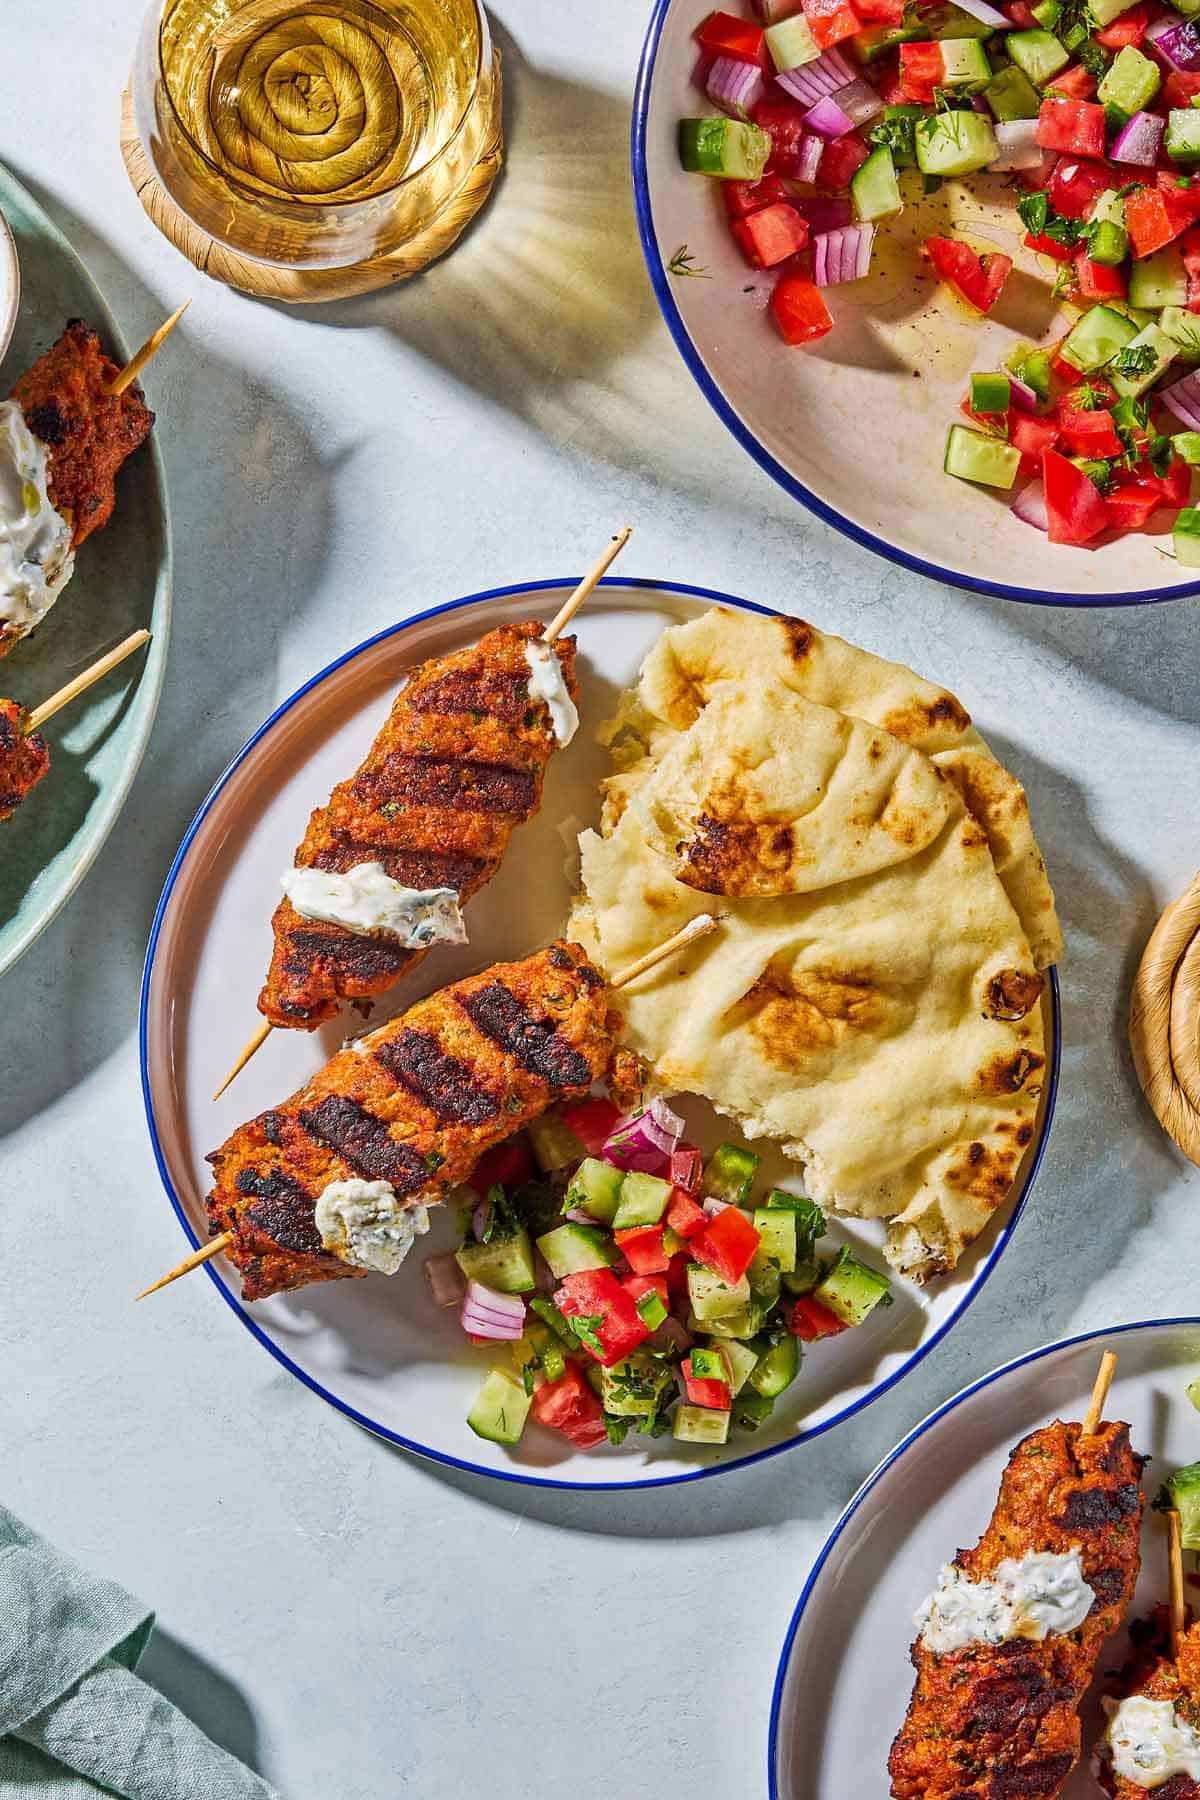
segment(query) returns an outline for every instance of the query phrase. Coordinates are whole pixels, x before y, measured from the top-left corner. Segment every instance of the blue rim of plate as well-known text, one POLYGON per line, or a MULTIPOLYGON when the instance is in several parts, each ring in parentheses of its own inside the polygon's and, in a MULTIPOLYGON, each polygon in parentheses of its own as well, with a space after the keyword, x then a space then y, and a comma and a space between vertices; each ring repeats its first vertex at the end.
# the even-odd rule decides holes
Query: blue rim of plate
MULTIPOLYGON (((387 1442, 427 1459, 458 1470, 519 1485, 587 1491, 604 1491, 672 1485, 700 1480, 763 1461, 818 1438, 866 1408, 916 1368, 966 1312, 991 1275, 1020 1220, 1040 1168, 1055 1113, 1062 1049, 1060 996, 1057 970, 1049 969, 1051 1028, 1043 1127, 1033 1158, 995 1243, 970 1290, 950 1317, 887 1379, 825 1421, 786 1440, 742 1456, 684 1472, 641 1479, 585 1482, 492 1468, 430 1447, 380 1425, 334 1394, 287 1356, 253 1319, 207 1264, 201 1267, 223 1299, 261 1345, 300 1382, 354 1422, 387 1442)), ((179 872, 197 832, 230 778, 279 720, 338 669, 380 643, 432 619, 527 593, 574 588, 578 576, 502 586, 436 605, 372 635, 322 668, 278 707, 238 751, 200 805, 171 864, 156 910, 146 952, 139 1008, 139 1054, 143 1100, 152 1148, 160 1179, 191 1248, 201 1247, 168 1174, 157 1128, 149 1082, 148 1019, 151 980, 161 930, 179 872)), ((605 577, 600 584, 603 589, 659 592, 696 598, 770 616, 778 616, 769 608, 706 587, 642 578, 605 577)))
POLYGON ((1163 604, 1200 593, 1200 578, 1163 592, 1151 589, 1104 593, 1074 594, 988 582, 925 560, 882 539, 818 497, 773 456, 736 412, 708 370, 684 322, 672 292, 655 231, 646 162, 646 137, 651 89, 663 25, 674 0, 656 0, 640 59, 632 112, 631 161, 637 224, 650 280, 661 311, 682 358, 714 411, 754 461, 791 495, 828 524, 877 555, 928 577, 972 592, 1037 605, 1077 608, 1163 604))
POLYGON ((890 1468, 941 1419, 981 1391, 1016 1370, 1062 1350, 1139 1331, 1184 1326, 1200 1328, 1200 1316, 1184 1315, 1152 1319, 1145 1319, 1097 1329, 1054 1340, 1014 1358, 973 1381, 938 1406, 908 1432, 868 1476, 841 1513, 810 1570, 786 1633, 774 1682, 768 1727, 768 1800, 781 1800, 777 1777, 778 1732, 783 1692, 793 1647, 807 1604, 823 1569, 855 1514, 890 1468))

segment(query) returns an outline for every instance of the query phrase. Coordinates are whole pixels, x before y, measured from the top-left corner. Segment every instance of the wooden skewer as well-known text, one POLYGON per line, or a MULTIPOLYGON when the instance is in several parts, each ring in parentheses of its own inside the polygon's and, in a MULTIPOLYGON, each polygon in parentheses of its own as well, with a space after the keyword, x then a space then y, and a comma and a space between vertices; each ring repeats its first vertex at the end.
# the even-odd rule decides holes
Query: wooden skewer
POLYGON ((103 678, 137 650, 150 641, 150 631, 140 627, 87 669, 66 684, 28 715, 25 722, 25 734, 34 733, 60 710, 103 678))
MULTIPOLYGON (((628 542, 633 528, 626 525, 615 534, 590 571, 578 584, 544 632, 542 641, 552 644, 566 627, 628 542)), ((274 1029, 270 1021, 263 1019, 243 1048, 229 1073, 213 1095, 214 1101, 219 1099, 266 1041, 274 1029)))
POLYGON ((151 336, 120 371, 105 390, 109 397, 118 397, 135 381, 177 325, 190 304, 190 299, 182 304, 151 336))
MULTIPOLYGON (((648 952, 610 980, 610 988, 619 988, 691 943, 713 931, 721 921, 708 913, 694 918, 678 932, 648 952)), ((139 1300, 165 1287, 223 1251, 233 1243, 233 1231, 226 1231, 210 1241, 135 1297, 139 1300)), ((253 1053, 248 1045, 247 1055, 253 1053)))
POLYGON ((1177 1510, 1172 1509, 1167 1511, 1171 1653, 1173 1658, 1178 1658, 1180 1642, 1186 1627, 1186 1620, 1181 1539, 1181 1520, 1177 1510))
POLYGON ((1100 1367, 1093 1389, 1082 1427, 1082 1434, 1089 1437, 1096 1434, 1101 1422, 1104 1408, 1117 1364, 1117 1354, 1106 1350, 1103 1354, 1100 1367))

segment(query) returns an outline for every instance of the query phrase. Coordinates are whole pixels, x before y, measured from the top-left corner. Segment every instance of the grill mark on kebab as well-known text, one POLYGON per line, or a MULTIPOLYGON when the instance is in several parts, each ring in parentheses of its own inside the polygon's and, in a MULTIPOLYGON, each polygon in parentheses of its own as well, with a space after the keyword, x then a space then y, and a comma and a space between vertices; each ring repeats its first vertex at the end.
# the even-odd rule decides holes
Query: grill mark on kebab
POLYGON ((253 1168, 244 1168, 238 1172, 235 1185, 239 1194, 256 1197, 253 1204, 246 1208, 245 1218, 281 1248, 307 1255, 323 1255, 327 1253, 314 1221, 314 1200, 300 1184, 280 1169, 272 1168, 265 1174, 253 1168))
POLYGON ((405 1029, 394 1039, 380 1045, 374 1055, 392 1077, 432 1111, 440 1122, 481 1125, 500 1114, 502 1105, 500 1097, 478 1081, 469 1068, 457 1058, 443 1051, 435 1038, 419 1030, 405 1029))
POLYGON ((356 1101, 341 1095, 329 1094, 315 1108, 299 1110, 299 1120, 310 1136, 334 1151, 359 1174, 371 1180, 386 1180, 401 1195, 412 1193, 426 1184, 433 1172, 424 1158, 409 1145, 391 1138, 385 1122, 356 1101))
POLYGON ((357 777, 352 791, 359 797, 370 801, 473 812, 510 814, 525 819, 537 804, 537 777, 524 768, 503 764, 473 762, 467 759, 443 760, 394 751, 379 769, 357 777))
POLYGON ((525 1069, 554 1086, 571 1087, 585 1084, 589 1080, 586 1061, 572 1045, 559 1036, 552 1020, 535 1018, 502 983, 496 982, 460 1000, 460 1004, 478 1030, 517 1060, 525 1069))
POLYGON ((414 847, 391 850, 369 841, 346 840, 316 853, 310 866, 341 874, 364 862, 379 861, 392 880, 417 890, 427 890, 440 887, 464 888, 486 868, 485 860, 467 854, 414 847))
POLYGON ((345 974, 350 974, 363 981, 375 981, 384 977, 394 979, 403 969, 413 953, 380 940, 335 930, 306 929, 290 932, 287 937, 288 953, 283 964, 287 973, 304 974, 313 960, 326 961, 345 974))
POLYGON ((420 682, 410 694, 410 703, 418 712, 465 713, 489 714, 505 722, 515 722, 523 717, 530 704, 527 677, 517 672, 494 672, 476 675, 464 670, 453 670, 420 682))

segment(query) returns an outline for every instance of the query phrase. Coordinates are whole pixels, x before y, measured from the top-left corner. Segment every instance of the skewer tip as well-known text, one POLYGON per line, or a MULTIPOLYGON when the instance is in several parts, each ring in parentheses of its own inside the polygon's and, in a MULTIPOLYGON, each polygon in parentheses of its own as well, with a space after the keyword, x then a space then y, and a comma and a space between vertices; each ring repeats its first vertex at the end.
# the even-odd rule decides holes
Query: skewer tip
POLYGON ((194 1252, 169 1272, 135 1296, 135 1303, 164 1288, 225 1250, 233 1242, 233 1232, 225 1231, 194 1252))
POLYGON ((1167 1512, 1168 1539, 1170 1626, 1172 1656, 1177 1659, 1180 1642, 1186 1629, 1186 1609, 1184 1593, 1180 1515, 1177 1510, 1172 1509, 1167 1512))
POLYGON ((1099 1428, 1118 1359, 1114 1352, 1106 1350, 1103 1355, 1082 1427, 1082 1435, 1087 1436, 1095 1435, 1099 1428))
POLYGON ((214 1102, 220 1098, 265 1042, 273 1029, 271 1021, 264 1019, 257 1028, 240 1053, 233 1067, 213 1096, 214 1102))
POLYGON ((119 372, 108 386, 106 392, 109 397, 118 397, 135 381, 175 328, 191 303, 190 297, 166 320, 156 330, 119 372))

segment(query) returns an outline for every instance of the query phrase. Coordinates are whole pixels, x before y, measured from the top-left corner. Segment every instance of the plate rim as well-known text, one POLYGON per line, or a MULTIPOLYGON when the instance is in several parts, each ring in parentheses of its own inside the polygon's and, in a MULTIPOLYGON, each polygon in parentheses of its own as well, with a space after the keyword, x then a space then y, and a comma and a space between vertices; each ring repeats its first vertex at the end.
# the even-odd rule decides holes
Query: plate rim
MULTIPOLYGON (((0 947, 0 979, 15 966, 78 891, 108 840, 126 804, 134 780, 145 757, 156 720, 166 673, 171 633, 174 574, 173 524, 163 454, 153 430, 147 442, 164 543, 155 578, 151 617, 154 627, 133 695, 145 694, 145 714, 99 816, 92 826, 90 839, 64 876, 60 890, 49 899, 8 949, 0 947)), ((78 267, 100 305, 101 322, 113 347, 125 362, 130 351, 105 292, 70 239, 7 164, 0 161, 0 191, 7 182, 43 236, 48 237, 78 267)))
MULTIPOLYGON (((1062 1013, 1057 968, 1049 968, 1050 1030, 1043 1129, 1024 1179, 974 1285, 937 1331, 885 1380, 819 1424, 746 1455, 671 1474, 610 1481, 583 1481, 490 1467, 420 1443, 364 1415, 297 1364, 252 1317, 206 1263, 202 1269, 227 1305, 264 1348, 305 1386, 358 1425, 395 1446, 445 1466, 513 1484, 591 1492, 673 1486, 748 1467, 812 1442, 867 1408, 911 1373, 962 1318, 992 1275, 1023 1214, 1041 1167, 1055 1116, 1062 1057, 1062 1013)), ((236 752, 200 804, 172 860, 156 909, 147 945, 139 1000, 138 1045, 142 1097, 150 1141, 160 1180, 191 1249, 201 1247, 170 1178, 156 1122, 149 1069, 149 1022, 150 992, 158 944, 178 875, 199 829, 228 781, 276 723, 339 668, 383 642, 429 620, 528 593, 575 588, 579 576, 502 585, 434 605, 378 631, 332 660, 282 701, 236 752)), ((642 577, 606 577, 598 584, 602 589, 647 591, 688 596, 770 616, 781 616, 769 608, 708 587, 642 577)))
POLYGON ((1200 577, 1164 592, 1152 589, 1066 593, 1049 588, 1034 588, 986 581, 964 572, 946 568, 890 543, 824 501, 794 475, 761 442, 736 411, 708 369, 682 317, 669 283, 654 225, 646 155, 646 143, 651 93, 662 31, 674 0, 655 0, 641 53, 632 108, 630 150, 636 219, 645 262, 659 308, 685 364, 714 411, 752 459, 786 491, 825 522, 873 553, 922 575, 971 592, 1033 605, 1077 608, 1165 604, 1200 594, 1200 577))
POLYGON ((783 1694, 794 1644, 805 1611, 821 1573, 854 1515, 894 1464, 945 1416, 1008 1374, 1059 1351, 1102 1339, 1114 1338, 1136 1331, 1182 1327, 1200 1328, 1200 1315, 1183 1314, 1140 1319, 1056 1338, 1012 1358, 966 1384, 920 1419, 876 1465, 846 1504, 813 1561, 790 1620, 781 1649, 772 1690, 767 1743, 769 1800, 782 1800, 778 1780, 778 1737, 783 1694))

